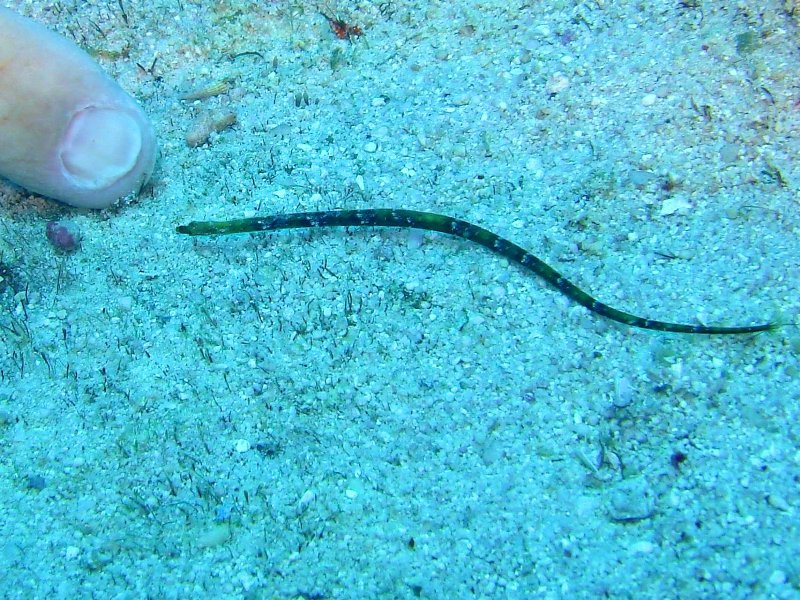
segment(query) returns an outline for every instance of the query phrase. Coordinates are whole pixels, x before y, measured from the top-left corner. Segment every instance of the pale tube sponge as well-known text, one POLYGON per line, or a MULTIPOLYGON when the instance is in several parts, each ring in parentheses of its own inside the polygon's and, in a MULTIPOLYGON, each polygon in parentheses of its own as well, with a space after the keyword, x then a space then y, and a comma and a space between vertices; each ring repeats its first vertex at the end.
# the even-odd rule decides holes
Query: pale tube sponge
POLYGON ((73 43, 33 21, 0 7, 0 175, 31 191, 77 207, 104 208, 141 187, 150 177, 157 156, 157 145, 153 127, 139 105, 84 52, 73 43))

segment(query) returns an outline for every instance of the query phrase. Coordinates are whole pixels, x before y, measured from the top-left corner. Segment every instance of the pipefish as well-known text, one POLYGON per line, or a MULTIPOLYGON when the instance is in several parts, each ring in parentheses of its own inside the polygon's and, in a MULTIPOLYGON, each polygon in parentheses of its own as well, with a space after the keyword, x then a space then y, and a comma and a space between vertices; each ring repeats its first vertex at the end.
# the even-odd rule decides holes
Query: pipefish
POLYGON ((207 236, 270 231, 299 228, 374 227, 408 228, 442 233, 473 242, 526 268, 544 280, 563 295, 597 315, 629 326, 643 329, 686 334, 746 334, 774 330, 780 327, 780 323, 770 322, 752 325, 732 326, 695 325, 663 321, 642 317, 617 309, 600 301, 577 286, 548 264, 518 245, 484 228, 461 219, 434 213, 411 210, 381 209, 341 210, 289 213, 224 221, 194 221, 176 228, 177 233, 193 236, 207 236))

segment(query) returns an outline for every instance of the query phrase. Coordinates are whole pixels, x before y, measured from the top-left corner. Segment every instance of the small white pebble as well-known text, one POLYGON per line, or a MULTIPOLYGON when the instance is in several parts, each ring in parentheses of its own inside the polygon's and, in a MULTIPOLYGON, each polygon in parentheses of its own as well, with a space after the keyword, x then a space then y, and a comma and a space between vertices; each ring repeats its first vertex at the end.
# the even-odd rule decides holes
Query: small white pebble
POLYGON ((131 296, 127 296, 118 297, 117 303, 118 307, 122 310, 127 312, 132 308, 133 304, 133 300, 131 296))
POLYGON ((210 548, 218 546, 228 541, 231 535, 229 526, 225 524, 220 524, 198 535, 196 542, 197 546, 201 548, 210 548))
POLYGON ((681 214, 685 214, 691 210, 692 206, 686 199, 678 197, 672 197, 663 201, 661 209, 659 212, 659 216, 669 216, 677 213, 681 214))
POLYGON ((310 489, 305 491, 301 497, 298 502, 298 510, 303 513, 308 507, 315 499, 315 492, 310 489))
POLYGON ((362 193, 365 189, 364 179, 362 175, 361 176, 360 174, 356 176, 355 181, 356 184, 359 189, 362 193))
POLYGON ((624 408, 630 405, 633 401, 634 391, 631 381, 626 377, 619 377, 615 383, 615 389, 612 401, 613 405, 617 408, 624 408))
POLYGON ((559 93, 567 89, 570 83, 569 79, 561 73, 556 73, 547 80, 545 87, 548 94, 554 94, 559 93))
POLYGON ((408 239, 408 246, 414 249, 418 248, 422 246, 424 242, 424 233, 420 230, 409 230, 408 239))
POLYGON ((649 93, 642 98, 641 102, 642 106, 648 107, 654 105, 657 99, 657 95, 653 93, 649 93))
POLYGON ((80 551, 78 547, 70 545, 66 547, 65 552, 65 558, 70 560, 75 558, 79 555, 80 551))
POLYGON ((251 447, 250 442, 244 439, 240 439, 235 442, 235 450, 239 453, 243 453, 249 451, 251 447))
POLYGON ((772 585, 781 585, 785 584, 787 580, 787 576, 785 572, 779 569, 775 569, 777 570, 773 571, 769 578, 769 583, 772 585))
POLYGON ((648 554, 652 553, 655 548, 654 544, 648 541, 639 541, 631 545, 630 549, 632 553, 637 554, 648 554))
POLYGON ((352 489, 346 489, 345 491, 345 495, 348 499, 352 500, 356 498, 358 496, 358 492, 352 489))
POLYGON ((368 153, 372 153, 376 152, 377 148, 377 144, 374 142, 369 141, 371 142, 367 142, 364 146, 364 150, 368 153))
POLYGON ((542 163, 540 159, 536 157, 531 157, 526 161, 525 168, 528 170, 533 171, 538 170, 542 168, 542 163))

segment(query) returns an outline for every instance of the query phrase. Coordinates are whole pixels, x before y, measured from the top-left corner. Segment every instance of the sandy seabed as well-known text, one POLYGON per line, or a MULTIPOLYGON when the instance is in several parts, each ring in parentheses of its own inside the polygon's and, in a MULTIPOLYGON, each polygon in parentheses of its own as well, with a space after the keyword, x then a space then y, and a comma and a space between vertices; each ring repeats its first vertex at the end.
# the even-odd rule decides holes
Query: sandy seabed
POLYGON ((792 3, 635 2, 420 2, 397 0, 351 3, 126 1, 4 3, 78 42, 142 104, 157 128, 162 156, 149 187, 117 208, 100 212, 73 210, 0 181, 0 590, 5 598, 800 598, 798 313, 800 61, 798 22, 792 3), (459 240, 423 232, 356 228, 203 238, 177 235, 174 227, 192 220, 227 219, 293 211, 374 207, 435 211, 479 223, 530 250, 605 303, 653 319, 735 326, 775 319, 788 325, 774 333, 743 336, 682 336, 626 328, 589 313, 506 259, 459 240), (43 233, 49 220, 72 220, 82 231, 82 247, 70 256, 57 253, 43 233))

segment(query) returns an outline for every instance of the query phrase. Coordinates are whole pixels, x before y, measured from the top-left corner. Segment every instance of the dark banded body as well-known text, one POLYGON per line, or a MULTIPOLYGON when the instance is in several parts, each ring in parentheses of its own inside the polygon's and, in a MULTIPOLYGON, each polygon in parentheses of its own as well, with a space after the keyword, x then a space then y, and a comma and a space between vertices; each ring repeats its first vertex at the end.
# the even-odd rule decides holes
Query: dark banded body
POLYGON ((388 227, 409 228, 439 232, 469 240, 527 268, 546 281, 562 294, 593 312, 604 317, 633 327, 668 332, 695 334, 741 334, 772 330, 779 326, 774 323, 727 327, 684 324, 648 319, 614 308, 599 301, 578 287, 540 259, 516 244, 497 235, 486 229, 463 220, 433 213, 400 209, 366 209, 354 210, 303 212, 216 222, 193 222, 176 228, 177 232, 194 236, 245 233, 297 228, 320 228, 350 226, 388 227))

